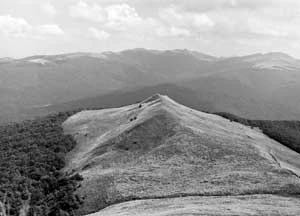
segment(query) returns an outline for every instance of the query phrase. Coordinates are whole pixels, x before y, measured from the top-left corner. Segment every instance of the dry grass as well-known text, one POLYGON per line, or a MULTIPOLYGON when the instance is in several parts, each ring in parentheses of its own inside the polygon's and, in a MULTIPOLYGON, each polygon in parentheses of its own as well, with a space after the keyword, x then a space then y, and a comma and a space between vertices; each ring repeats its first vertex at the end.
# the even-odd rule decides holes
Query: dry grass
POLYGON ((115 216, 172 216, 176 215, 180 216, 187 215, 202 215, 225 216, 240 215, 238 216, 258 215, 291 216, 298 216, 300 212, 300 199, 298 198, 269 195, 250 195, 248 196, 234 196, 228 197, 224 196, 220 197, 189 197, 165 199, 145 200, 127 202, 111 206, 97 213, 88 215, 89 216, 108 216, 106 215, 115 216))
POLYGON ((300 156, 296 153, 267 137, 259 131, 250 128, 227 120, 221 117, 196 111, 183 106, 164 96, 155 96, 142 103, 120 108, 96 111, 90 111, 82 112, 68 119, 64 124, 65 131, 72 134, 77 140, 78 144, 74 151, 70 154, 66 170, 78 170, 85 178, 79 191, 80 194, 86 196, 85 204, 79 213, 84 214, 94 212, 111 204, 135 199, 158 198, 195 195, 193 196, 253 194, 278 194, 287 193, 300 194, 300 180, 295 174, 300 174, 300 156))

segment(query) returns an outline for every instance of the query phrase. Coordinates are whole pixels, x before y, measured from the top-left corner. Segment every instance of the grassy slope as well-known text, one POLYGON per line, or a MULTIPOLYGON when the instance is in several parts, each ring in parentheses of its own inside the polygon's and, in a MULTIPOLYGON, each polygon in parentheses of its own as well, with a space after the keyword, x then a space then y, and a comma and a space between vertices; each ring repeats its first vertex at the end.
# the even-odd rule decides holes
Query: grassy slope
POLYGON ((227 197, 222 196, 220 197, 216 196, 212 197, 184 197, 168 199, 141 200, 122 203, 111 206, 97 213, 87 215, 90 216, 126 216, 130 215, 149 216, 162 216, 185 215, 202 215, 225 216, 229 216, 237 215, 241 216, 256 215, 281 215, 298 216, 300 211, 300 199, 295 197, 289 197, 269 195, 249 195, 247 196, 231 196, 227 197))
POLYGON ((264 133, 273 139, 292 149, 297 152, 300 153, 300 121, 281 121, 259 120, 250 120, 243 118, 227 113, 215 113, 232 121, 234 121, 248 126, 255 127, 261 129, 263 133, 264 133))
POLYGON ((91 213, 111 204, 137 199, 161 198, 166 197, 192 196, 252 194, 280 194, 284 193, 293 194, 300 194, 300 182, 293 172, 300 173, 300 155, 261 133, 248 127, 227 120, 221 117, 193 110, 177 103, 166 97, 156 96, 141 103, 120 108, 81 112, 68 119, 64 124, 65 131, 73 135, 79 144, 68 156, 67 170, 78 170, 85 178, 79 192, 86 197, 86 201, 80 213, 91 213))

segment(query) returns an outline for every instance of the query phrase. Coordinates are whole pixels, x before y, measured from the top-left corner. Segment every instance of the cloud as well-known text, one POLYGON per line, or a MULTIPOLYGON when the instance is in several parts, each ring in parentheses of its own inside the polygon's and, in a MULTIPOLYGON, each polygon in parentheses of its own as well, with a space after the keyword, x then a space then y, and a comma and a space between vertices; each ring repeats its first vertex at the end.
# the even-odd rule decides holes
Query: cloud
POLYGON ((81 1, 76 4, 77 5, 72 5, 70 8, 70 14, 72 17, 85 19, 90 21, 99 22, 105 22, 107 16, 105 11, 104 8, 103 8, 96 4, 90 5, 85 2, 81 1))
POLYGON ((107 19, 108 23, 107 26, 114 29, 121 29, 125 30, 127 25, 128 26, 134 26, 139 24, 143 22, 143 20, 138 14, 134 8, 126 4, 121 4, 117 5, 113 5, 109 6, 105 9, 107 13, 107 19))
POLYGON ((12 35, 17 37, 22 36, 24 36, 32 27, 22 18, 15 18, 9 15, 3 15, 1 16, 0 17, 0 30, 3 34, 7 36, 12 35))
POLYGON ((91 35, 95 38, 99 40, 105 40, 109 38, 110 36, 110 34, 105 31, 101 30, 98 30, 100 29, 94 27, 90 27, 88 30, 91 35))
POLYGON ((42 35, 63 35, 64 33, 64 32, 58 25, 54 24, 45 24, 47 25, 42 25, 35 27, 35 31, 36 31, 42 35))
MULTIPOLYGON (((259 40, 264 37, 287 39, 300 39, 300 33, 297 26, 300 26, 300 2, 296 0, 288 0, 284 1, 278 0, 221 0, 201 1, 187 0, 183 1, 175 0, 167 0, 163 2, 170 5, 159 9, 158 18, 165 26, 183 29, 185 29, 195 36, 203 35, 202 37, 221 39, 227 38, 233 39, 250 38, 259 40)), ((168 30, 163 31, 159 30, 160 34, 168 30)))
POLYGON ((299 0, 284 0, 286 1, 280 0, 211 0, 207 1, 201 0, 142 0, 144 1, 138 0, 130 0, 130 2, 133 2, 138 5, 143 5, 142 4, 150 6, 153 8, 166 8, 171 5, 175 5, 182 9, 187 11, 194 12, 203 13, 215 10, 224 9, 233 9, 231 8, 240 9, 248 9, 255 10, 276 5, 285 4, 289 3, 293 4, 299 0))
POLYGON ((46 3, 42 5, 41 6, 42 11, 50 16, 55 16, 57 12, 54 6, 50 3, 46 3))
POLYGON ((178 7, 178 6, 173 5, 169 7, 159 9, 158 14, 158 18, 156 32, 158 36, 163 37, 190 37, 194 36, 197 37, 200 32, 205 32, 210 31, 214 28, 215 24, 213 20, 208 16, 204 13, 200 13, 190 12, 178 7))
POLYGON ((175 6, 170 6, 172 7, 161 9, 159 12, 159 17, 162 21, 163 22, 168 25, 177 27, 190 29, 194 31, 205 31, 209 30, 213 28, 215 24, 213 20, 208 16, 204 13, 199 13, 189 12, 175 6))
MULTIPOLYGON (((150 48, 185 48, 200 49, 204 52, 210 52, 217 55, 232 55, 252 52, 257 52, 280 49, 284 51, 289 50, 300 55, 299 47, 294 44, 300 44, 300 0, 211 0, 207 1, 201 0, 48 0, 40 2, 33 0, 11 0, 0 3, 0 7, 5 14, 14 13, 14 16, 0 15, 0 40, 10 42, 3 35, 10 37, 45 39, 56 36, 55 40, 42 41, 30 40, 32 44, 26 42, 27 49, 33 49, 39 45, 43 49, 51 47, 58 51, 64 47, 66 52, 78 49, 104 50, 117 50, 143 46, 150 48), (71 37, 66 40, 62 37, 63 31, 58 25, 66 26, 71 37), (110 41, 110 43, 97 43, 97 47, 91 38, 110 41), (59 13, 54 6, 66 8, 66 13, 59 13), (45 22, 54 16, 57 24, 45 22), (59 47, 48 45, 51 43, 60 43, 59 47), (86 32, 81 30, 86 28, 86 32), (18 8, 22 8, 21 12, 18 8)), ((12 41, 22 44, 25 40, 17 40, 12 41)))
MULTIPOLYGON (((238 9, 240 10, 232 9, 225 9, 227 10, 220 9, 206 13, 215 24, 212 34, 223 38, 234 38, 238 39, 245 38, 250 38, 259 40, 263 38, 270 38, 295 39, 297 38, 300 39, 300 33, 297 28, 300 24, 300 20, 286 17, 282 13, 281 8, 265 8, 260 10, 256 10, 238 9)), ((291 13, 287 13, 288 15, 293 14, 291 13)))
MULTIPOLYGON (((101 25, 102 29, 110 31, 129 31, 133 34, 139 34, 138 36, 150 38, 146 35, 155 35, 161 37, 190 37, 202 31, 208 31, 214 27, 214 22, 204 13, 197 13, 186 11, 174 5, 164 8, 158 9, 158 17, 153 16, 145 18, 140 16, 135 8, 123 2, 108 4, 104 4, 105 6, 94 3, 88 3, 85 1, 80 1, 70 7, 70 14, 72 17, 81 19, 90 22, 94 22, 101 25)), ((126 37, 128 38, 130 34, 126 33, 126 37)))
POLYGON ((101 23, 107 28, 118 30, 125 30, 129 27, 139 24, 144 21, 138 14, 135 9, 127 4, 116 4, 110 5, 103 7, 97 4, 89 4, 83 1, 81 1, 76 4, 70 7, 70 14, 72 17, 84 19, 88 21, 97 22, 101 23))
POLYGON ((182 28, 180 28, 172 26, 173 27, 162 27, 158 28, 156 32, 158 36, 165 37, 188 37, 192 36, 192 34, 189 30, 182 28))
POLYGON ((6 36, 7 37, 21 37, 26 38, 43 39, 49 36, 53 36, 62 35, 64 34, 64 32, 58 25, 54 24, 40 25, 34 26, 29 24, 25 19, 21 18, 12 17, 11 15, 1 15, 0 18, 0 32, 6 36))

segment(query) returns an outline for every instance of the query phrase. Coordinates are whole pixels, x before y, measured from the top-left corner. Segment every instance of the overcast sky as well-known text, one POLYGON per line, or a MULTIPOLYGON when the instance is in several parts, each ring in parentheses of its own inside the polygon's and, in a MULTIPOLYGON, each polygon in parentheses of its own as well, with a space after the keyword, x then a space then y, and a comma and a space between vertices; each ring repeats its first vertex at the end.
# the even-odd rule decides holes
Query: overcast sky
POLYGON ((173 49, 184 48, 191 49, 217 56, 223 56, 242 55, 260 52, 281 51, 300 58, 300 0, 50 0, 46 1, 36 0, 1 0, 0 5, 0 57, 20 57, 39 54, 52 54, 83 51, 88 52, 116 51, 140 47, 152 49, 173 49))

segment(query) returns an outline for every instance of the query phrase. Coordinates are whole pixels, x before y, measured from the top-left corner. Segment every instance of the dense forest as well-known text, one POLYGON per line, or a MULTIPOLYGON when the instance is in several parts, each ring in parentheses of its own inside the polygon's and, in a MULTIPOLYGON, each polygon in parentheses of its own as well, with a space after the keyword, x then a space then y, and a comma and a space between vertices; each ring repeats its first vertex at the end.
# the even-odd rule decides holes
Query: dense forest
POLYGON ((228 119, 248 126, 255 127, 259 128, 262 132, 271 138, 290 148, 299 153, 300 153, 300 121, 282 121, 260 120, 250 120, 246 119, 227 113, 214 113, 228 119))
POLYGON ((64 135, 62 127, 62 122, 75 112, 65 112, 18 123, 14 123, 4 126, 0 126, 0 216, 13 216, 17 215, 28 216, 69 216, 74 215, 74 211, 82 204, 83 199, 75 194, 75 190, 80 186, 81 176, 77 174, 65 174, 60 171, 65 166, 65 154, 71 150, 75 145, 75 141, 70 135, 64 135))

